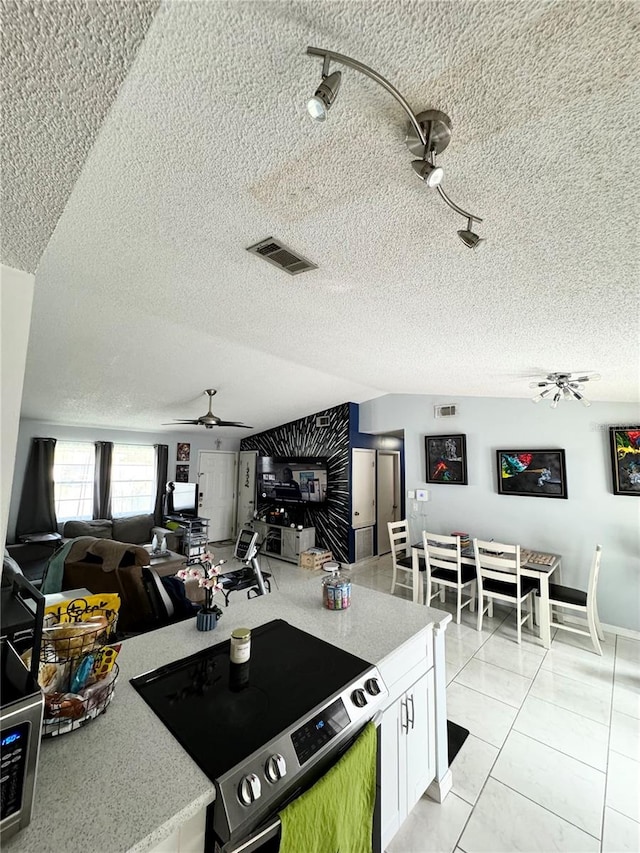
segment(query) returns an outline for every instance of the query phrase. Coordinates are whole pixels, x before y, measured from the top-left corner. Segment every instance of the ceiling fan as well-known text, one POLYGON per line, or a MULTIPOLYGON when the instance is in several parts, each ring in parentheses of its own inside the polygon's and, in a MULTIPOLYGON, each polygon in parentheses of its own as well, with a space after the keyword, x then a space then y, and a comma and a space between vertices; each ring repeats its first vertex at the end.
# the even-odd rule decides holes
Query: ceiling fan
POLYGON ((216 389, 206 389, 203 393, 209 396, 209 408, 206 414, 196 419, 187 420, 189 419, 182 420, 174 419, 173 424, 162 424, 165 425, 184 424, 203 425, 207 430, 217 426, 221 427, 226 426, 252 429, 252 427, 239 422, 224 421, 212 413, 212 398, 217 393, 216 389))
POLYGON ((584 387, 584 383, 601 379, 600 374, 589 372, 579 373, 557 372, 548 374, 544 380, 530 383, 529 387, 538 389, 538 393, 531 399, 536 404, 553 393, 551 407, 556 408, 560 399, 578 399, 586 408, 592 404, 580 392, 584 387))

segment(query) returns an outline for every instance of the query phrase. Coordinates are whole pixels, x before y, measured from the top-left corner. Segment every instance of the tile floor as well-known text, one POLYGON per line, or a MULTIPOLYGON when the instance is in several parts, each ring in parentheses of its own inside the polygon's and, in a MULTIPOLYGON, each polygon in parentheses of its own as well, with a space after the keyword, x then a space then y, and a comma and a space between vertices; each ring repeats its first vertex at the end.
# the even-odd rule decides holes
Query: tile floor
MULTIPOLYGON (((494 618, 485 620, 482 633, 475 631, 475 615, 463 610, 462 625, 449 624, 446 647, 448 718, 470 730, 470 734, 452 765, 453 790, 441 806, 425 797, 419 802, 389 847, 388 853, 493 853, 567 851, 574 853, 640 851, 640 641, 607 634, 602 658, 590 651, 589 639, 561 631, 554 635, 549 652, 523 626, 523 643, 516 645, 513 611, 495 606, 494 618)), ((390 558, 384 557, 357 565, 350 573, 355 586, 360 584, 389 593, 391 582, 390 558)), ((450 598, 442 608, 453 611, 450 598)))

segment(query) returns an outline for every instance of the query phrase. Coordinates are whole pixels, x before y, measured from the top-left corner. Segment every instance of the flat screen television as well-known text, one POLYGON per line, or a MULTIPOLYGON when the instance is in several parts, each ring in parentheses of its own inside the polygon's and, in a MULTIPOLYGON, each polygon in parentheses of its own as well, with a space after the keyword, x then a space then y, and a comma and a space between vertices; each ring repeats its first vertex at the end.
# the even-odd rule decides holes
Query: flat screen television
POLYGON ((167 515, 179 515, 193 517, 197 517, 198 513, 198 483, 171 482, 167 484, 167 515))
POLYGON ((257 457, 257 486, 258 500, 264 500, 320 506, 326 503, 327 495, 328 459, 321 457, 257 457))

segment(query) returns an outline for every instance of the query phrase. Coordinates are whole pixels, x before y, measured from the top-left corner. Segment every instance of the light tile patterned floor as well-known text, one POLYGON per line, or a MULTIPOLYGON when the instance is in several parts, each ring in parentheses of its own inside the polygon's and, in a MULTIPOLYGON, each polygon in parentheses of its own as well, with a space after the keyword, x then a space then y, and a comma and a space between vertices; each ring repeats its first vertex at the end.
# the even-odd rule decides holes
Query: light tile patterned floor
MULTIPOLYGON (((515 642, 515 623, 512 612, 496 606, 493 619, 485 619, 482 634, 475 631, 475 615, 463 610, 462 625, 451 624, 447 630, 446 651, 449 718, 470 730, 470 735, 452 765, 454 787, 442 807, 423 797, 391 844, 388 853, 475 853, 553 851, 573 853, 640 853, 640 641, 607 634, 602 658, 593 653, 588 639, 561 631, 554 636, 549 652, 524 627, 521 647, 515 642)), ((391 585, 390 559, 385 557, 359 564, 350 571, 353 582, 388 593, 391 585)), ((438 607, 453 611, 452 598, 443 605, 433 602, 438 607)), ((396 594, 410 599, 409 591, 398 590, 396 594)))

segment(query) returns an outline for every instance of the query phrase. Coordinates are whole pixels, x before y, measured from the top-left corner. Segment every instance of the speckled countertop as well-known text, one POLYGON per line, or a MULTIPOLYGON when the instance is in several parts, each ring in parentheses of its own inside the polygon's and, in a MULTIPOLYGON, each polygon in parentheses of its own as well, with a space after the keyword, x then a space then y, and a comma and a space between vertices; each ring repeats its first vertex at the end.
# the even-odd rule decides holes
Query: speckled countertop
POLYGON ((198 632, 192 619, 125 641, 119 657, 120 674, 112 703, 107 712, 84 728, 42 743, 36 789, 34 814, 31 824, 3 845, 5 853, 124 853, 142 853, 155 845, 215 798, 213 785, 129 684, 129 678, 228 639, 235 626, 256 627, 277 617, 376 664, 431 623, 450 620, 450 615, 358 586, 354 587, 351 609, 336 613, 322 608, 320 582, 324 574, 287 566, 278 571, 271 595, 247 600, 243 592, 231 594, 228 607, 214 632, 198 632))

